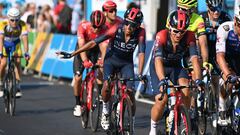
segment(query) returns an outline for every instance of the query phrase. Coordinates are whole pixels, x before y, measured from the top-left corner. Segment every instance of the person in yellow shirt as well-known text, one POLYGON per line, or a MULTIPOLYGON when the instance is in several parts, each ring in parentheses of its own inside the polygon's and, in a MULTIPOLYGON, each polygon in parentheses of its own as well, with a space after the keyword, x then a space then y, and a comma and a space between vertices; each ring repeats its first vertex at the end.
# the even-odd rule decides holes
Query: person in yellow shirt
MULTIPOLYGON (((24 56, 26 60, 29 60, 30 56, 28 52, 28 33, 26 23, 20 20, 20 11, 16 8, 11 8, 10 10, 9 8, 7 15, 7 19, 0 22, 0 85, 2 85, 2 81, 5 73, 5 69, 7 64, 7 57, 8 57, 6 52, 5 47, 14 45, 15 46, 15 50, 13 54, 13 55, 16 59, 16 68, 18 69, 15 69, 16 73, 17 86, 17 90, 16 97, 21 97, 22 95, 21 91, 20 90, 20 85, 19 83, 21 79, 21 75, 20 59, 22 56, 22 52, 20 44, 20 37, 24 46, 24 56)), ((0 89, 0 97, 1 95, 2 97, 3 93, 0 89)))

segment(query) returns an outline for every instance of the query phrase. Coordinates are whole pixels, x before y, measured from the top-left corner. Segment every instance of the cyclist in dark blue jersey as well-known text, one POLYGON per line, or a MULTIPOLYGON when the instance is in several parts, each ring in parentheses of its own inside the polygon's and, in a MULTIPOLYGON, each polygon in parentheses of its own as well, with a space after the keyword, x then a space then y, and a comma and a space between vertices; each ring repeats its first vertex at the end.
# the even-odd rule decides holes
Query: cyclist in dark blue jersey
MULTIPOLYGON (((65 54, 64 58, 65 57, 71 57, 76 55, 82 52, 90 49, 102 42, 109 39, 109 43, 110 49, 107 53, 104 59, 104 82, 102 90, 103 104, 103 111, 101 125, 105 130, 109 128, 109 100, 112 93, 107 89, 109 84, 108 83, 108 78, 116 69, 121 72, 122 77, 126 78, 130 78, 134 77, 133 52, 138 45, 139 56, 138 54, 139 62, 138 71, 139 77, 141 77, 144 63, 145 51, 146 44, 145 41, 145 29, 140 26, 142 22, 143 18, 143 14, 139 9, 135 8, 130 8, 125 12, 124 17, 124 22, 121 24, 116 24, 109 29, 106 33, 100 36, 84 45, 76 51, 70 54, 65 54)), ((135 116, 134 118, 136 108, 134 95, 133 90, 134 86, 134 82, 127 82, 127 87, 129 91, 129 96, 133 103, 132 110, 133 108, 133 123, 135 120, 135 116)))

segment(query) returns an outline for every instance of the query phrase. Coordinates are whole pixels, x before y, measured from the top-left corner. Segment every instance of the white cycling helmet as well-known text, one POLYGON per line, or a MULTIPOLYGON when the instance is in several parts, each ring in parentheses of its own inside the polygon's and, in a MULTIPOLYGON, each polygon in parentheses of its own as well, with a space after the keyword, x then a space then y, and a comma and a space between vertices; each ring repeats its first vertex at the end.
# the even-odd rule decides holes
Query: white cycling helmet
POLYGON ((235 3, 234 16, 238 18, 239 20, 240 18, 240 0, 236 0, 235 3))
POLYGON ((8 18, 19 19, 20 19, 20 13, 19 9, 15 8, 10 8, 7 13, 8 18))

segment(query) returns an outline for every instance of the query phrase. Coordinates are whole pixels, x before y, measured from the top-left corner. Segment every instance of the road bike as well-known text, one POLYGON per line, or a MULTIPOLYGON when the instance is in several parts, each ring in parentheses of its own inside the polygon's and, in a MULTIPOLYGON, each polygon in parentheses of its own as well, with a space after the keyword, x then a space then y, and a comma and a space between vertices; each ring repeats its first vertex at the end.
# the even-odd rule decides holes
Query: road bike
POLYGON ((132 110, 132 106, 133 104, 128 94, 128 90, 126 84, 129 81, 143 81, 144 85, 144 89, 146 89, 147 85, 147 80, 146 76, 143 76, 141 80, 141 78, 121 78, 116 72, 116 74, 108 79, 110 85, 109 86, 110 91, 111 89, 112 94, 110 103, 111 103, 110 125, 110 131, 109 129, 108 134, 115 135, 120 135, 118 134, 125 135, 132 135, 133 133, 133 125, 132 110))
POLYGON ((101 121, 100 113, 101 115, 102 103, 101 92, 99 88, 98 87, 96 76, 97 76, 97 72, 96 70, 101 67, 99 65, 95 65, 89 69, 85 69, 87 70, 86 76, 82 83, 81 87, 80 96, 80 101, 82 102, 81 107, 82 112, 81 119, 82 126, 83 128, 87 128, 88 122, 90 118, 90 124, 92 131, 96 131, 98 127, 99 123, 100 119, 101 121))

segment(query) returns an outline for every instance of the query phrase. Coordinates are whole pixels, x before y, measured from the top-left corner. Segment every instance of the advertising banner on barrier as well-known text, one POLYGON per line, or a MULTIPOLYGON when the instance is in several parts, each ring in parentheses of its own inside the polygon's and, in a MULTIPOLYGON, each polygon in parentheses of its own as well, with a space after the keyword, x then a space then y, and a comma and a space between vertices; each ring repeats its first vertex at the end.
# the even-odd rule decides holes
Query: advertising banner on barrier
POLYGON ((42 67, 43 59, 46 53, 46 47, 47 49, 50 43, 51 43, 52 37, 53 34, 42 33, 38 33, 37 38, 36 38, 34 47, 31 54, 31 60, 30 58, 28 68, 35 70, 39 72, 40 72, 40 71, 42 67))

